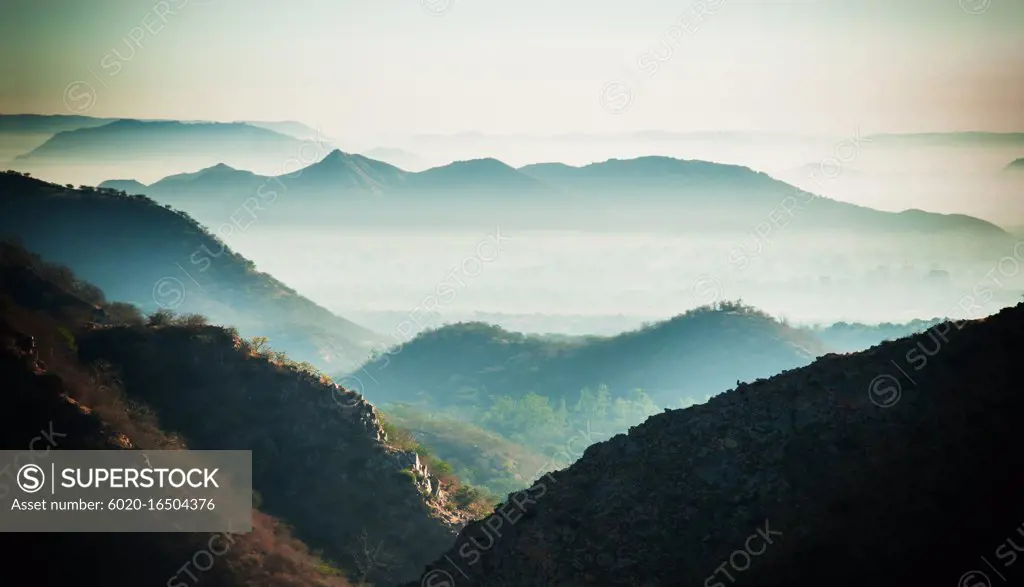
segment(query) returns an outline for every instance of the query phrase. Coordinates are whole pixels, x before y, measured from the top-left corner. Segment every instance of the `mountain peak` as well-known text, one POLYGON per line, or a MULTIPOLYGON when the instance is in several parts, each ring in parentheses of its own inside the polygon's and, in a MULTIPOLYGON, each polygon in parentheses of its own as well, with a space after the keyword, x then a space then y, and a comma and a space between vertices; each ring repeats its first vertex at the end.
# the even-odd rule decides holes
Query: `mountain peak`
POLYGON ((323 161, 339 161, 347 159, 351 157, 351 155, 339 149, 334 149, 323 158, 323 161))

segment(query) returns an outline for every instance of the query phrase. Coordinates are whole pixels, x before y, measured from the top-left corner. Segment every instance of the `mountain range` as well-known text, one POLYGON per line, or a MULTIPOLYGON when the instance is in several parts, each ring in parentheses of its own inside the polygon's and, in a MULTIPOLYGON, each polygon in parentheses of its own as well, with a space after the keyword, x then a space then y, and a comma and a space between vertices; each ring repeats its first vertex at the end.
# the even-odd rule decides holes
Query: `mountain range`
POLYGON ((333 148, 326 137, 302 124, 293 122, 218 122, 120 119, 106 120, 79 117, 71 119, 0 117, 10 130, 0 130, 0 151, 11 159, 10 166, 53 181, 92 184, 113 173, 132 173, 148 181, 188 169, 194 169, 224 163, 272 174, 288 172, 319 160, 333 148))
MULTIPOLYGON (((73 189, 12 172, 0 173, 0 235, 24 245, 0 244, 0 368, 8 392, 0 420, 4 449, 21 448, 49 422, 69 431, 66 449, 231 448, 253 451, 253 532, 208 579, 216 586, 390 584, 465 586, 562 585, 727 585, 739 574, 745 584, 934 584, 960 577, 1007 536, 1021 512, 1015 443, 1022 400, 1014 368, 1020 352, 1024 304, 979 321, 797 328, 741 303, 720 303, 615 336, 529 336, 477 322, 428 330, 400 347, 386 348, 381 337, 322 308, 256 267, 180 209, 204 205, 237 211, 253 202, 306 219, 407 222, 453 218, 466 223, 499 219, 561 227, 628 226, 682 231, 703 228, 751 229, 766 205, 807 194, 748 168, 659 157, 608 161, 580 167, 550 164, 514 168, 496 159, 478 159, 413 173, 367 157, 332 151, 324 160, 287 175, 265 176, 221 163, 165 178, 150 196, 119 193, 142 183, 73 189), (451 473, 474 472, 490 486, 514 490, 498 505, 451 473), (372 359, 355 370, 346 364, 372 349, 372 359), (577 217, 604 205, 607 216, 577 217)), ((63 536, 4 540, 5 553, 38 566, 42 584, 166 582, 210 536, 63 536), (60 566, 46 563, 54 547, 69 553, 60 566)), ((917 233, 1003 239, 1007 233, 981 220, 915 211, 893 214, 814 197, 805 203, 815 229, 863 234, 917 233)))
POLYGON ((285 175, 263 176, 221 164, 192 173, 171 176, 145 186, 122 179, 100 183, 100 187, 143 193, 157 200, 183 208, 199 218, 224 218, 249 201, 256 202, 269 193, 288 196, 275 199, 271 222, 292 222, 405 226, 428 221, 443 226, 475 224, 488 225, 499 214, 505 225, 543 229, 698 231, 749 231, 770 221, 778 229, 792 224, 794 231, 849 231, 862 234, 962 234, 1005 241, 1009 235, 989 222, 967 216, 934 214, 918 210, 884 212, 821 197, 741 166, 658 157, 608 161, 577 167, 556 163, 530 165, 517 169, 492 158, 464 161, 413 173, 383 162, 334 150, 320 161, 285 175))
MULTIPOLYGON (((101 118, 78 115, 0 114, 0 137, 9 134, 19 134, 54 135, 58 133, 102 126, 115 122, 137 120, 122 118, 101 118)), ((302 140, 316 140, 318 131, 298 121, 237 121, 245 124, 270 130, 302 140)), ((137 119, 142 122, 151 122, 166 123, 170 122, 191 123, 213 123, 213 121, 201 121, 197 120, 181 121, 161 119, 137 119)))
POLYGON ((189 123, 174 121, 147 121, 120 119, 107 124, 59 132, 39 147, 15 159, 29 164, 46 162, 63 163, 101 162, 111 160, 124 163, 158 157, 193 159, 209 157, 225 158, 236 157, 240 152, 261 155, 281 156, 279 161, 290 155, 295 155, 303 144, 301 140, 264 128, 244 123, 189 123))

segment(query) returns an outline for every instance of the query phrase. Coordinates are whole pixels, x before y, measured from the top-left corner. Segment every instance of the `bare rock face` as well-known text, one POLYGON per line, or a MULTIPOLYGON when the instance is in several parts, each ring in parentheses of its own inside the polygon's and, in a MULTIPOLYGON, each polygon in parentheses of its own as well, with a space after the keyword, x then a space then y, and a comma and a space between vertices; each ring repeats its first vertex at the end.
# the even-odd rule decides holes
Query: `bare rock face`
MULTIPOLYGON (((823 357, 811 365, 733 389, 699 406, 658 414, 626 433, 590 447, 576 464, 541 478, 530 489, 511 495, 489 518, 466 525, 452 548, 410 586, 639 586, 646 587, 759 585, 954 585, 964 572, 978 567, 980 555, 995 563, 994 549, 1024 520, 1019 434, 1024 402, 1016 366, 1024 354, 1024 305, 981 321, 941 324, 918 336, 884 344, 855 355, 823 357)), ((1024 568, 1002 570, 1011 584, 1024 584, 1024 568)))

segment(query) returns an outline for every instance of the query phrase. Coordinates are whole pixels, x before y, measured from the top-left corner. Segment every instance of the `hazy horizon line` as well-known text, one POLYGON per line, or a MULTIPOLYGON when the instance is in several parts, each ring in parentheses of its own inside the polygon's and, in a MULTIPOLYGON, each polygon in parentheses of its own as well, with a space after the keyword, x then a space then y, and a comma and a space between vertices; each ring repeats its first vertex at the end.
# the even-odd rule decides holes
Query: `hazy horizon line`
MULTIPOLYGON (((596 136, 619 136, 642 133, 678 135, 743 134, 768 136, 779 135, 808 138, 831 137, 840 134, 832 131, 771 130, 733 127, 709 127, 685 129, 670 129, 662 127, 638 127, 628 130, 598 131, 571 129, 516 133, 487 131, 474 128, 457 130, 409 133, 380 132, 379 136, 403 136, 409 138, 457 137, 464 135, 472 135, 494 137, 532 137, 551 138, 569 135, 596 136)), ((328 127, 295 118, 263 119, 172 118, 156 116, 103 116, 62 112, 0 112, 0 116, 72 117, 99 120, 133 120, 143 122, 168 122, 225 124, 242 123, 290 123, 299 124, 314 130, 328 127)), ((896 130, 874 130, 865 136, 901 136, 975 134, 1008 135, 1024 134, 1024 127, 1016 130, 976 128, 967 129, 939 129, 906 131, 896 130)))

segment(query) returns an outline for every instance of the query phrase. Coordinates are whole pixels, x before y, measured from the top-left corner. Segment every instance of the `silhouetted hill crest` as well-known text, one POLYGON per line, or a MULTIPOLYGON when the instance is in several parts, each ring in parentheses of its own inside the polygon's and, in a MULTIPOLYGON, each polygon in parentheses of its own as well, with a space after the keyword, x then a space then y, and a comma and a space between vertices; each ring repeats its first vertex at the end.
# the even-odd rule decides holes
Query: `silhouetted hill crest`
MULTIPOLYGON (((1023 351, 1024 304, 983 320, 945 324, 921 334, 850 355, 827 355, 807 366, 731 389, 700 405, 655 415, 626 433, 589 447, 576 464, 538 479, 530 490, 514 494, 487 519, 468 524, 448 553, 427 568, 423 581, 444 579, 449 587, 535 585, 656 586, 729 584, 730 579, 755 587, 790 585, 938 584, 979 566, 978 558, 1010 535, 1024 510, 1019 498, 1016 448, 1024 397, 1020 394, 1016 366, 1023 351), (907 351, 937 348, 920 367, 907 351)), ((1019 573, 1001 561, 1004 574, 1019 573)))

